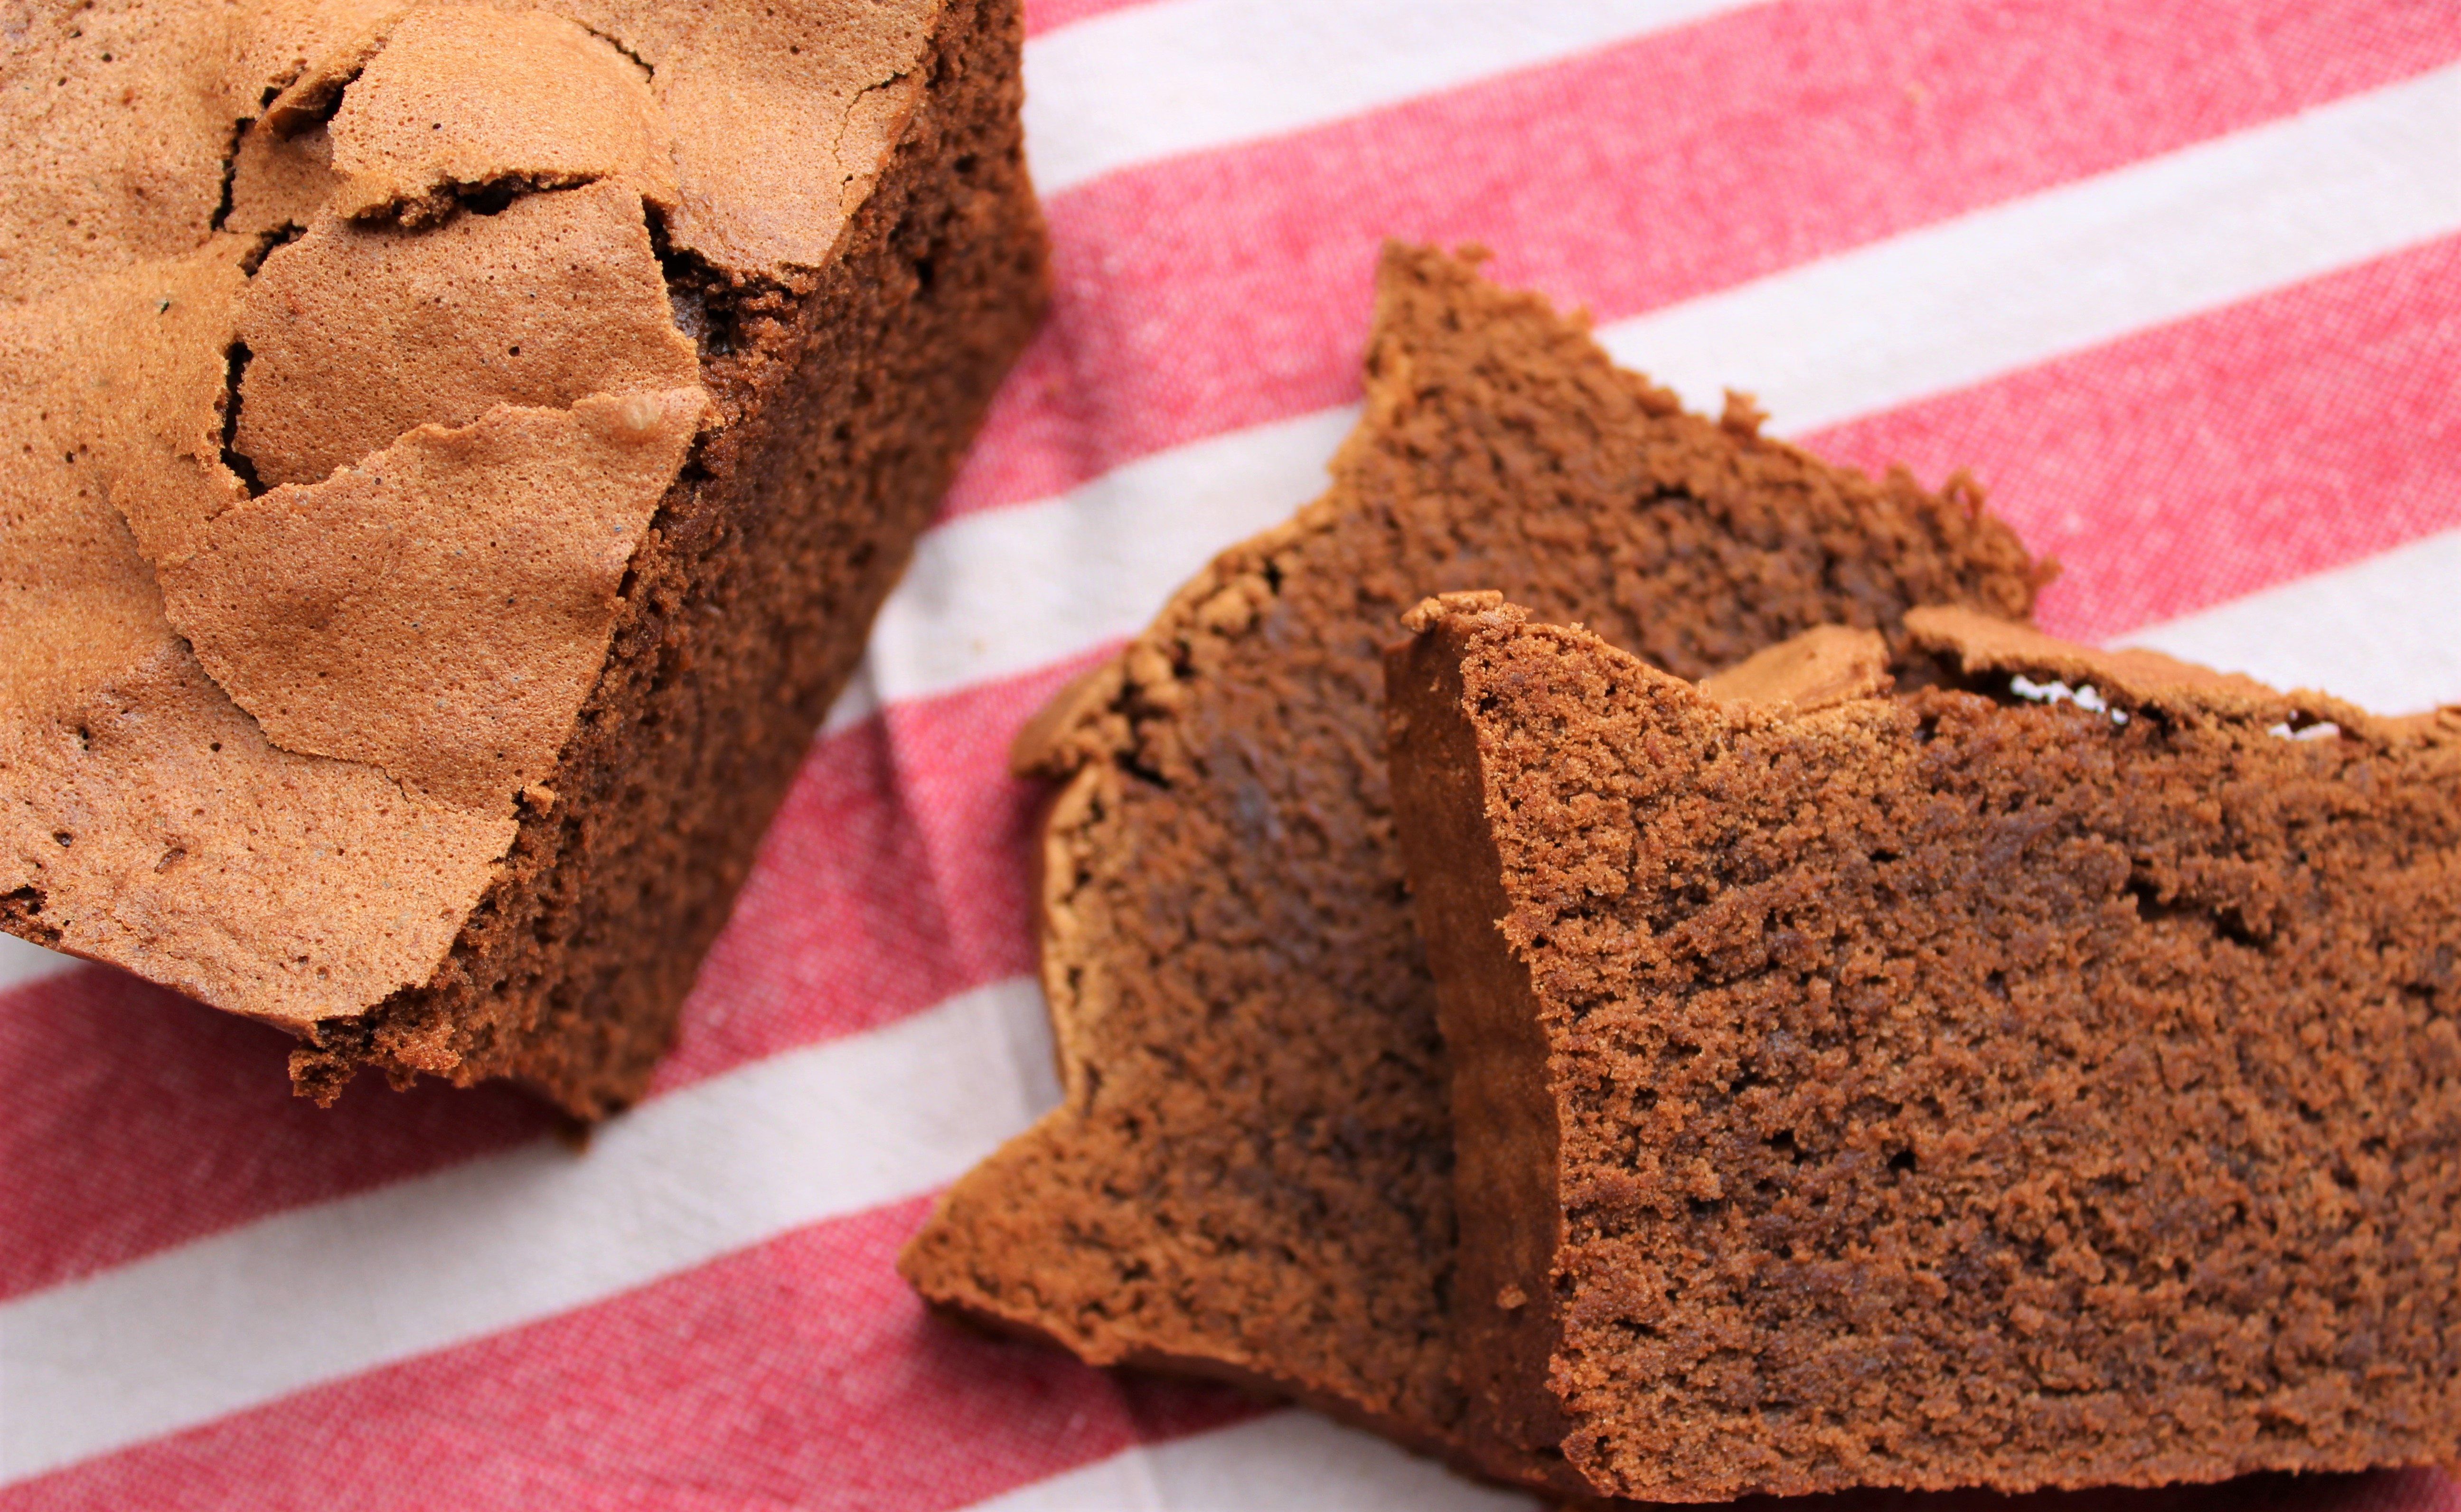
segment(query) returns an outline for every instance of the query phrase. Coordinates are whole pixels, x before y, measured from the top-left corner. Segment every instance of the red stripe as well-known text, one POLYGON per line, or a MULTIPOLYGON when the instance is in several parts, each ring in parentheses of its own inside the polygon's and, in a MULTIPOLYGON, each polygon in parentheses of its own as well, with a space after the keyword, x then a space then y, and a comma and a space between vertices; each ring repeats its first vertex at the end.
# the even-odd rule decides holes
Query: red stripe
POLYGON ((10 1090, 0 1123, 0 1298, 57 1283, 256 1216, 339 1196, 533 1137, 550 1126, 542 1109, 510 1090, 495 1086, 462 1094, 436 1084, 396 1097, 372 1085, 328 1114, 290 1096, 284 1071, 289 1035, 198 1005, 117 970, 89 967, 0 992, 0 1083, 10 1090))
MULTIPOLYGON (((2094 639, 2461 522, 2460 444, 2440 354, 2460 349, 2461 253, 2448 241, 1814 437, 1823 452, 1871 465, 1899 456, 1935 479, 1957 458, 1970 458, 2031 543, 2070 562, 2044 610, 2053 627, 2094 639), (2262 540, 2244 539, 2249 517, 2266 521, 2262 540)), ((531 1134, 538 1125, 501 1093, 463 1102, 433 1090, 403 1099, 363 1088, 329 1118, 290 1102, 281 1091, 280 1037, 101 972, 80 972, 0 995, 0 1078, 22 1092, 0 1130, 0 1295, 49 1284, 270 1212, 439 1166, 531 1134)), ((1004 776, 1003 745, 1032 707, 1091 656, 1003 682, 904 705, 818 745, 686 1012, 684 1039, 658 1082, 671 1089, 781 1050, 873 1027, 1033 965, 1026 890, 1038 789, 1004 776)))
MULTIPOLYGON (((0 1491, 4 1512, 101 1507, 295 1509, 622 1507, 735 1510, 753 1506, 921 1512, 962 1506, 1122 1452, 1245 1420, 1260 1409, 1230 1390, 1089 1370, 1041 1346, 992 1339, 929 1318, 890 1267, 894 1252, 929 1206, 922 1198, 776 1239, 652 1286, 536 1324, 364 1374, 0 1491)), ((2259 1507, 2328 1512, 2461 1512, 2461 1490, 2430 1471, 2359 1477, 2262 1477, 2223 1486, 2016 1498, 1872 1494, 1807 1500, 1814 1512, 2214 1512, 2259 1507)))
POLYGON ((1295 135, 1121 171, 1051 202, 1057 288, 1053 316, 1000 397, 946 507, 952 513, 1051 496, 1156 450, 1355 399, 1358 333, 1365 326, 1375 248, 1387 234, 1497 247, 1494 276, 1586 303, 1604 319, 1621 318, 2406 77, 2461 55, 2461 34, 2431 8, 2392 0, 1786 0, 1295 135))
MULTIPOLYGON (((539 1136, 548 1122, 526 1099, 500 1087, 460 1094, 437 1084, 396 1097, 371 1078, 325 1113, 288 1095, 285 1034, 196 1005, 116 971, 87 968, 0 993, 0 1080, 12 1098, 0 1122, 0 1298, 54 1284, 280 1210, 383 1184, 539 1136)), ((898 707, 817 745, 686 1008, 684 1036, 657 1080, 664 1091, 785 1049, 879 1026, 1034 964, 1027 889, 1038 789, 1004 774, 1005 742, 1024 719, 1084 658, 982 689, 898 707)))
POLYGON ((659 1072, 657 1091, 668 1090, 790 1048, 886 1024, 973 987, 1034 969, 1031 880, 1034 836, 1045 789, 1006 774, 1007 743, 1049 695, 1107 649, 999 682, 895 706, 819 747, 764 843, 761 861, 687 1004, 682 1039, 659 1072))
POLYGON ((896 1247, 922 1220, 928 1198, 804 1229, 590 1308, 332 1384, 11 1488, 0 1496, 5 1509, 130 1507, 519 1509, 639 1506, 733 1512, 751 1506, 931 1511, 963 1505, 1124 1450, 1241 1420, 1259 1409, 1227 1389, 1104 1375, 1043 1347, 987 1338, 928 1317, 890 1267, 896 1247))
POLYGON ((1024 27, 1028 37, 1038 36, 1072 24, 1112 11, 1151 4, 1155 0, 1030 0, 1025 7, 1024 27))
POLYGON ((1821 453, 1871 466, 1900 458, 1932 480, 1962 462, 1987 483, 1993 507, 2017 525, 2032 550, 2061 558, 2065 572, 2045 596, 2040 618, 2055 633, 2095 641, 2373 554, 2461 523, 2461 405, 2454 404, 2452 353, 2461 352, 2461 237, 2453 237, 1924 403, 1833 429, 1809 440, 1821 453))

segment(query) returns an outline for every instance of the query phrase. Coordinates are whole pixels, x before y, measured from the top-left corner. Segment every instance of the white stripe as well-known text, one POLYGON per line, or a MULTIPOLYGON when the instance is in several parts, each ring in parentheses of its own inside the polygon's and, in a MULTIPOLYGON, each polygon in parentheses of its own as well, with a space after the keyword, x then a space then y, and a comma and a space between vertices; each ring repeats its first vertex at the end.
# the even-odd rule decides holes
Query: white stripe
POLYGON ((1753 391, 1778 429, 1806 432, 2052 359, 2461 229, 2461 68, 2449 68, 2259 127, 1934 225, 1608 329, 1601 336, 1610 352, 1713 411, 1724 386, 1753 391))
POLYGON ((876 711, 883 693, 895 702, 1026 671, 1136 632, 1169 592, 1224 546, 1281 522, 1327 485, 1326 463, 1358 416, 1353 406, 1182 445, 1125 465, 1048 502, 983 511, 930 531, 873 627, 863 671, 830 713, 824 735, 876 711))
POLYGON ((2267 589, 2201 612, 2129 633, 2118 639, 2223 670, 2242 671, 2283 690, 2324 690, 2373 711, 2397 713, 2461 704, 2461 529, 2429 537, 2383 555, 2267 589))
POLYGON ((0 990, 60 973, 85 964, 76 958, 52 951, 11 935, 0 934, 0 990))
POLYGON ((1025 136, 1032 173, 1048 196, 1134 163, 1291 132, 1741 8, 1742 0, 1453 0, 1434 21, 1422 0, 1164 0, 1095 17, 1037 37, 1024 50, 1025 136))
POLYGON ((979 1503, 974 1512, 1249 1512, 1254 1509, 1339 1507, 1348 1512, 1534 1512, 1534 1499, 1467 1481, 1380 1439, 1304 1412, 1285 1411, 1225 1429, 1129 1451, 979 1503))
MULTIPOLYGON (((1602 329, 1607 349, 1715 413, 1722 383, 1753 389, 1783 430, 1798 433, 1981 380, 2461 229, 2461 68, 2453 68, 1602 329)), ((873 630, 867 682, 831 715, 834 728, 888 702, 937 695, 1048 665, 1133 633, 1209 554, 1286 516, 1322 487, 1324 464, 1357 412, 1343 408, 1213 437, 1137 460, 1051 500, 970 515, 931 531, 873 630)))
POLYGON ((542 1143, 346 1199, 284 1213, 89 1278, 0 1304, 0 1480, 17 1480, 260 1404, 317 1383, 477 1338, 614 1295, 801 1226, 882 1204, 949 1182, 1059 1099, 1039 993, 1029 978, 980 989, 882 1031, 774 1057, 655 1099, 599 1130, 585 1157, 542 1143))

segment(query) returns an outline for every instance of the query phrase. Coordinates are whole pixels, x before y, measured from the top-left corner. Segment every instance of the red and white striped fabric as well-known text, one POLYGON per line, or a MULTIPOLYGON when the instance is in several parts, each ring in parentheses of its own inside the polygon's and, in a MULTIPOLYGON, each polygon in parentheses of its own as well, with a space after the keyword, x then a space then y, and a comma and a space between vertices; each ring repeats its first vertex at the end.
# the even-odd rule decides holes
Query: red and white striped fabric
MULTIPOLYGON (((2461 698, 2461 13, 2415 0, 1051 0, 1029 8, 1029 136, 1055 235, 1059 301, 877 631, 864 678, 831 720, 700 983, 654 1097, 574 1155, 510 1094, 356 1089, 330 1115, 289 1098, 278 1035, 24 947, 0 968, 0 1507, 1521 1507, 1353 1433, 1207 1388, 1107 1377, 1032 1348, 968 1337, 927 1320, 889 1267, 935 1191, 1053 1098, 1025 896, 1032 792, 1001 771, 1008 735, 1048 691, 1137 628, 1205 557, 1304 501, 1351 415, 1376 249, 1384 235, 1493 246, 1492 276, 1591 308, 1615 352, 1713 407, 1721 384, 1755 389, 1779 428, 1846 460, 1976 470, 2031 546, 2067 564, 2041 612, 2055 632, 2149 645, 2398 711, 2461 698)), ((2322 1482, 2275 1481, 2129 1502, 2461 1511, 2461 1488, 2419 1472, 2322 1482)))

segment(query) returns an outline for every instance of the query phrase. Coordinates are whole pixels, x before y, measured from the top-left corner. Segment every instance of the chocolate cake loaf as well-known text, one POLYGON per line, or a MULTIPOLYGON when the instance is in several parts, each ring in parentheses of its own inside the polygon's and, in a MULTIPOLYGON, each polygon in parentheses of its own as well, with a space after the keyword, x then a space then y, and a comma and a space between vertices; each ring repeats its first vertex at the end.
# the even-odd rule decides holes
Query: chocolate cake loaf
POLYGON ((1452 1449, 1461 1403, 1450 1378, 1446 1307, 1454 1237, 1443 1048, 1395 844, 1382 752, 1380 647, 1398 637, 1397 617, 1427 591, 1500 582, 1666 666, 1695 676, 1827 621, 1869 627, 1896 642, 1909 606, 1946 602, 2026 614, 2041 574, 1964 484, 1934 496, 1900 475, 1876 482, 1761 435, 1740 403, 1723 423, 1682 414, 1673 395, 1614 367, 1578 321, 1478 280, 1472 261, 1396 245, 1380 270, 1363 419, 1334 460, 1332 489, 1287 524, 1223 553, 1122 654, 1058 699, 1018 740, 1018 765, 1063 780, 1045 831, 1040 899, 1042 970, 1061 1061, 1065 1103, 955 1185, 902 1258, 903 1270, 926 1297, 999 1326, 1056 1340, 1095 1363, 1133 1362, 1223 1376, 1308 1401, 1425 1448, 1452 1449))
POLYGON ((572 0, 547 5, 102 3, 38 6, 11 29, 0 109, 12 149, 0 213, 0 926, 297 1033, 293 1080, 327 1100, 364 1064, 393 1076, 515 1077, 583 1118, 637 1097, 768 820, 1044 294, 1042 231, 1019 151, 1019 19, 1014 0, 901 0, 852 9, 572 0))
POLYGON ((1940 684, 1886 697, 1874 644, 1696 689, 1579 629, 1545 626, 1491 592, 1430 601, 1389 663, 1394 792, 1451 1053, 1462 1214, 1457 1314, 1473 1436, 1564 1459, 1597 1493, 1664 1501, 1866 1486, 2033 1488, 2205 1482, 2249 1472, 2450 1462, 2461 1440, 2461 710, 2397 720, 2139 652, 2098 653, 1962 609, 1909 613, 1915 646, 1939 656, 1940 684))

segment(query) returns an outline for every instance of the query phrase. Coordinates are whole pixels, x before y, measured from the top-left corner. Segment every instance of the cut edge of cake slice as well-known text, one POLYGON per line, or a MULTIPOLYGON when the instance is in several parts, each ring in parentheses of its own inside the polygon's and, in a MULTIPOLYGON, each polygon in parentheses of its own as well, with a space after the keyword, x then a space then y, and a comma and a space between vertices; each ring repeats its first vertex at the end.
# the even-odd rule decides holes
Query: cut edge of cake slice
POLYGON ((1461 1266, 1453 1300, 1472 1444, 1564 1458, 1597 1494, 1682 1501, 1872 1487, 2022 1489, 2215 1480, 2251 1472, 2450 1462, 2461 1412, 2437 1339, 2461 1312, 2450 1256, 2461 1208, 2460 903, 2461 709, 2395 719, 2149 653, 2080 648, 1966 609, 1916 609, 1907 626, 1942 683, 1892 696, 1868 641, 1818 630, 1698 687, 1486 592, 1428 600, 1387 659, 1395 794, 1452 1066, 1461 1266))

